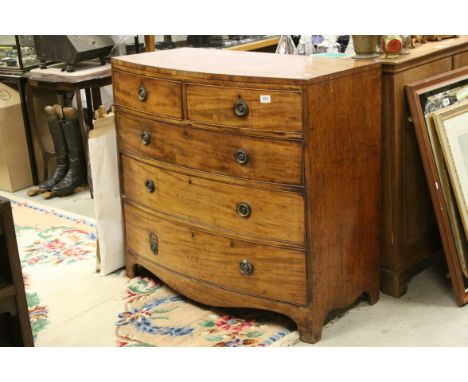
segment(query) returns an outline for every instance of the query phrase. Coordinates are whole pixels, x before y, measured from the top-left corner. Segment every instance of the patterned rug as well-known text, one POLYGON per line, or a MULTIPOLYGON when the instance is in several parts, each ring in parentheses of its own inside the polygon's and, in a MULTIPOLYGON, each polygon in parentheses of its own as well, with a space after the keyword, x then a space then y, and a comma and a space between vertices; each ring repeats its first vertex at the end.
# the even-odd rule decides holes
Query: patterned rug
POLYGON ((222 346, 226 347, 245 346, 290 346, 299 341, 294 323, 283 316, 255 310, 217 309, 206 307, 186 299, 159 282, 148 278, 136 278, 130 281, 121 270, 105 277, 96 274, 96 235, 94 221, 61 211, 47 209, 34 203, 14 199, 12 206, 31 322, 36 346, 222 346))
POLYGON ((137 278, 128 285, 125 297, 126 303, 126 311, 120 314, 116 332, 122 346, 214 346, 221 347, 291 345, 297 341, 297 333, 293 332, 294 326, 290 320, 275 314, 253 310, 237 309, 235 316, 232 309, 214 309, 194 303, 177 294, 165 285, 147 278, 137 278))

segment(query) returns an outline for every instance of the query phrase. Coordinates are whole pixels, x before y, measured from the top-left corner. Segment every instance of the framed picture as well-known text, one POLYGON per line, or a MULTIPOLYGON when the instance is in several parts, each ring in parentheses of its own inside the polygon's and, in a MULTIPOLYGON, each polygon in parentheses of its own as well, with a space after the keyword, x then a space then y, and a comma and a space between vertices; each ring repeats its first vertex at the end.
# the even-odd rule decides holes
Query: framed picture
POLYGON ((432 117, 436 127, 451 181, 452 187, 454 191, 459 211, 461 217, 467 240, 468 240, 468 98, 467 100, 439 110, 432 113, 432 117))
POLYGON ((453 289, 457 304, 461 306, 468 303, 468 242, 454 189, 435 122, 435 114, 441 114, 445 108, 457 108, 459 103, 463 103, 464 91, 468 91, 468 66, 420 81, 406 86, 406 93, 408 101, 425 172, 437 221, 453 289))

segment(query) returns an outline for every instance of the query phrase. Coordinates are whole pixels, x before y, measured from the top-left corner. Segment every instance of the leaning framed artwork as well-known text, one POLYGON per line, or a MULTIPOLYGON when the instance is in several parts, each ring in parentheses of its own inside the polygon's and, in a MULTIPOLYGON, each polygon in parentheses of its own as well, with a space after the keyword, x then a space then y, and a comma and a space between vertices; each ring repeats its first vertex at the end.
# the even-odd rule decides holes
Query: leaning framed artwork
MULTIPOLYGON (((445 141, 441 141, 436 124, 443 126, 444 121, 449 121, 447 126, 454 126, 453 122, 460 123, 459 119, 449 117, 452 110, 460 111, 465 103, 464 99, 468 99, 468 66, 420 81, 406 86, 406 92, 415 131, 437 221, 454 293, 458 305, 462 306, 468 302, 468 242, 462 218, 463 210, 459 208, 457 193, 462 190, 456 190, 452 183, 452 179, 445 155, 449 155, 445 141)), ((464 167, 464 163, 459 161, 465 156, 461 154, 459 149, 456 159, 460 172, 464 167)), ((459 144, 463 144, 463 138, 460 138, 459 144)))
POLYGON ((460 103, 457 103, 447 108, 440 109, 432 114, 439 138, 452 185, 465 232, 465 235, 468 241, 468 99, 460 103))

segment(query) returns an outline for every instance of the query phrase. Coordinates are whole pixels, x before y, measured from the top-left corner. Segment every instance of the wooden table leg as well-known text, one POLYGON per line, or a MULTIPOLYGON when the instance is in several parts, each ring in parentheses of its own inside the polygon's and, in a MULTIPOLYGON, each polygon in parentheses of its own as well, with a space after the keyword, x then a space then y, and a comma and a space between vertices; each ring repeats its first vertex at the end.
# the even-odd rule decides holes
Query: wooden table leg
POLYGON ((102 103, 101 92, 101 88, 99 87, 93 87, 92 86, 91 91, 93 106, 93 113, 94 115, 94 111, 97 110, 102 103))
POLYGON ((145 51, 147 52, 151 52, 155 51, 155 36, 153 35, 146 35, 144 36, 145 44, 145 51))
POLYGON ((34 148, 32 134, 30 119, 27 108, 27 104, 25 91, 26 81, 21 77, 18 82, 18 89, 21 101, 21 106, 24 124, 27 143, 28 148, 28 152, 31 170, 33 186, 39 183, 34 152, 34 148))
POLYGON ((93 103, 92 101, 90 88, 85 88, 86 106, 87 106, 86 111, 87 111, 85 120, 88 127, 88 131, 92 128, 93 114, 93 103))

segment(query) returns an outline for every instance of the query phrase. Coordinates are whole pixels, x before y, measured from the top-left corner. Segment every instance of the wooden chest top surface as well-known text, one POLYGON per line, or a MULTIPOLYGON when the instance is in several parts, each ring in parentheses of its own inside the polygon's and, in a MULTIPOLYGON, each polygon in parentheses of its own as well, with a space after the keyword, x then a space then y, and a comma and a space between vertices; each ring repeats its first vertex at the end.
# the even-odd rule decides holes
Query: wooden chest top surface
POLYGON ((468 48, 468 36, 461 36, 457 38, 451 38, 438 41, 431 41, 421 44, 416 44, 415 49, 409 49, 410 53, 406 55, 402 55, 395 59, 385 59, 384 56, 376 60, 382 64, 384 73, 391 73, 400 71, 419 66, 432 61, 455 54, 457 50, 464 51, 468 48))
POLYGON ((285 55, 256 52, 230 51, 214 49, 192 48, 181 48, 172 50, 165 50, 113 58, 112 62, 115 67, 140 69, 144 68, 149 72, 171 74, 178 74, 188 77, 200 78, 215 77, 222 79, 223 76, 236 77, 240 80, 248 81, 253 78, 268 78, 274 80, 290 82, 308 82, 332 75, 337 76, 342 76, 351 71, 360 69, 365 70, 370 66, 379 65, 371 60, 355 60, 348 56, 338 57, 285 55))

